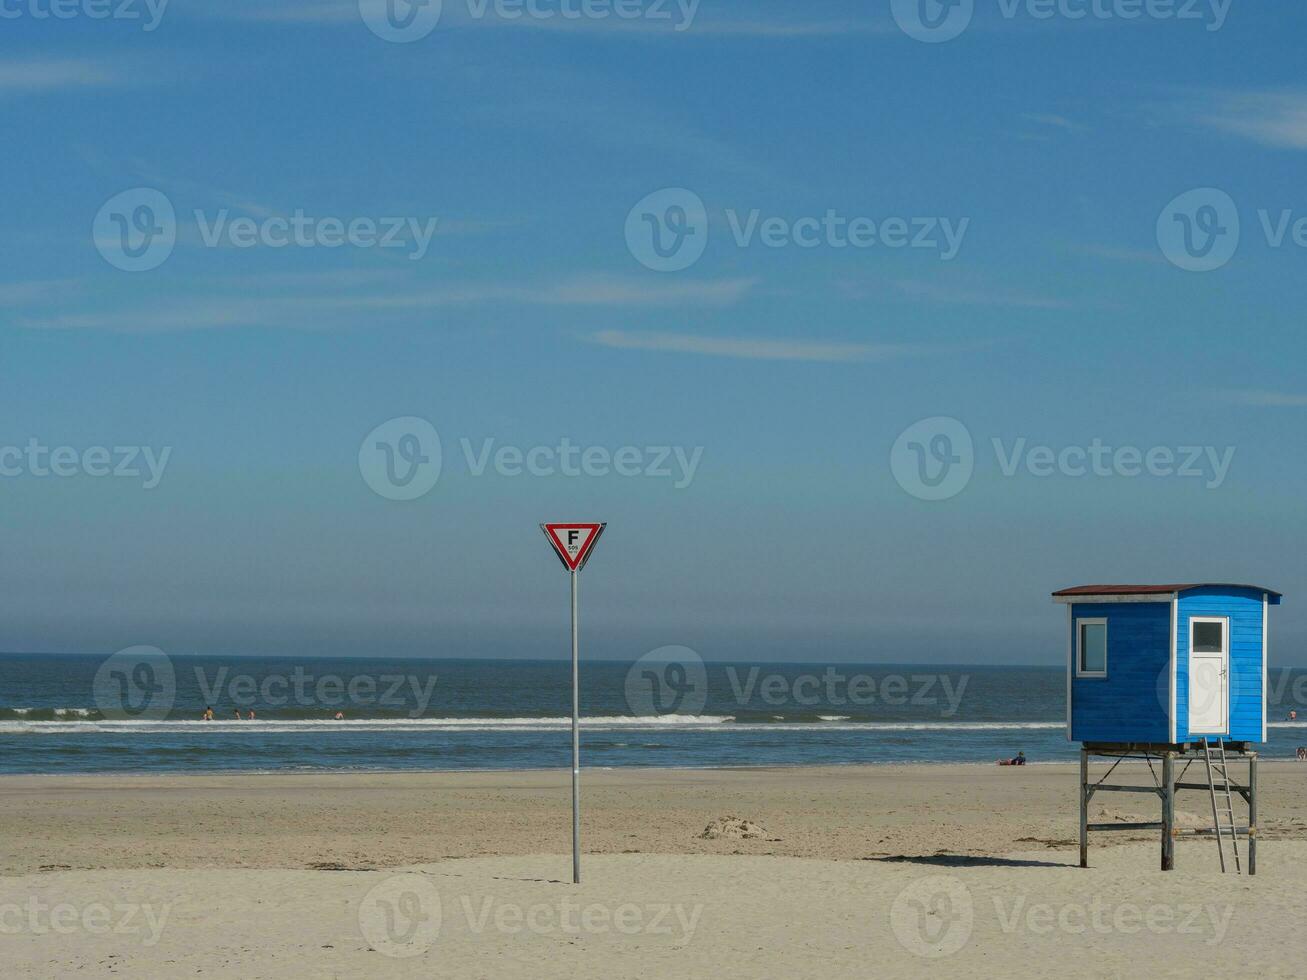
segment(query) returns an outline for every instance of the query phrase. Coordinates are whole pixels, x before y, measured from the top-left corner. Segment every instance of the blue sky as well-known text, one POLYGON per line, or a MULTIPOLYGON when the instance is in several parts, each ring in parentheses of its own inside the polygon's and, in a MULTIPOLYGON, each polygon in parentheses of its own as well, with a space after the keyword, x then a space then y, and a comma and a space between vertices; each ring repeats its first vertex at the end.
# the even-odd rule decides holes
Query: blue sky
POLYGON ((535 525, 541 520, 608 520, 610 527, 582 582, 589 656, 634 657, 661 644, 689 644, 707 658, 1055 663, 1064 655, 1053 589, 1093 581, 1245 580, 1282 590, 1273 660, 1307 664, 1302 561, 1306 227, 1307 95, 1298 66, 1307 13, 1293 5, 1176 5, 1186 16, 1130 18, 1131 0, 1063 6, 980 0, 958 37, 928 44, 903 31, 890 3, 700 3, 692 10, 633 3, 634 17, 566 17, 560 0, 513 19, 516 8, 446 0, 429 34, 400 44, 378 37, 373 1, 170 2, 151 31, 143 20, 93 18, 85 0, 65 20, 42 16, 50 0, 9 0, 0 30, 0 120, 5 136, 0 332, 0 447, 70 447, 79 460, 64 477, 10 454, 3 492, 3 649, 105 652, 140 643, 179 653, 546 655, 565 652, 566 580, 535 525), (440 436, 439 479, 411 501, 374 490, 359 461, 365 437, 392 418, 424 418, 440 436), (125 272, 111 230, 135 219, 140 189, 164 196, 176 215, 169 252, 154 269, 125 272), (673 226, 667 200, 702 202, 701 256, 680 271, 660 271, 626 230, 673 226), (403 220, 400 245, 275 246, 275 230, 298 215, 329 237, 331 222, 403 220), (601 460, 627 446, 632 477, 599 464, 570 477, 556 460, 518 474, 512 456, 567 441, 601 460), (1187 271, 1173 244, 1186 222, 1231 244, 1235 216, 1239 246, 1209 271, 1187 271), (96 476, 84 453, 101 445, 130 471, 125 448, 169 453, 160 478, 96 476), (802 246, 784 232, 829 218, 876 228, 875 242, 855 248, 819 231, 802 246), (1122 458, 1103 476, 1077 464, 1095 444, 1158 453, 1152 474, 1122 458), (946 500, 912 485, 912 465, 935 466, 966 458, 946 500), (956 250, 893 245, 897 219, 924 243, 960 230, 956 250), (698 459, 693 474, 658 475, 662 449, 698 459), (259 245, 238 248, 235 219, 258 229, 259 245), (1064 461, 1042 473, 1037 446, 1064 461))

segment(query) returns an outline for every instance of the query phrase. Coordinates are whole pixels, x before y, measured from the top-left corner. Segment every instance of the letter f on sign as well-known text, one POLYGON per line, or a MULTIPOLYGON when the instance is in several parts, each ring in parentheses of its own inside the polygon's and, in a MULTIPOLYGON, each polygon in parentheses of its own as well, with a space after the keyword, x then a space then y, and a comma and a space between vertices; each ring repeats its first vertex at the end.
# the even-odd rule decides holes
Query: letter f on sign
POLYGON ((542 524, 541 528, 545 533, 557 555, 567 569, 572 572, 579 571, 585 564, 603 530, 606 525, 602 523, 569 523, 565 524, 542 524))

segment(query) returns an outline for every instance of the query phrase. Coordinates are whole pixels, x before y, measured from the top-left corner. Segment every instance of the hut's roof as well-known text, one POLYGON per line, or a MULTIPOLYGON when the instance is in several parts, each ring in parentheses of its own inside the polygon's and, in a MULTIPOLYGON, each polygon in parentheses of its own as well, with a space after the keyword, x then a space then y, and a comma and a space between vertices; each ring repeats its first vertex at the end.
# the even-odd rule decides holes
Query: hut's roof
POLYGON ((1102 584, 1079 586, 1058 591, 1053 593, 1053 597, 1098 596, 1132 596, 1167 595, 1202 588, 1206 588, 1250 590, 1265 593, 1277 599, 1282 598, 1282 593, 1254 585, 1223 583, 1190 583, 1186 584, 1141 585, 1102 584))

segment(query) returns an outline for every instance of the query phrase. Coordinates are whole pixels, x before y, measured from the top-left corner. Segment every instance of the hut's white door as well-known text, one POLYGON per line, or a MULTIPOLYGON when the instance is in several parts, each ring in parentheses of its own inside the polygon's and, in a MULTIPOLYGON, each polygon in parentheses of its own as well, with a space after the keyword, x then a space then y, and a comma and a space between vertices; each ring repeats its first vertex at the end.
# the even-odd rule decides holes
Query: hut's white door
POLYGON ((1194 735, 1219 735, 1229 733, 1229 620, 1222 618, 1193 618, 1190 623, 1189 690, 1189 734, 1194 735))

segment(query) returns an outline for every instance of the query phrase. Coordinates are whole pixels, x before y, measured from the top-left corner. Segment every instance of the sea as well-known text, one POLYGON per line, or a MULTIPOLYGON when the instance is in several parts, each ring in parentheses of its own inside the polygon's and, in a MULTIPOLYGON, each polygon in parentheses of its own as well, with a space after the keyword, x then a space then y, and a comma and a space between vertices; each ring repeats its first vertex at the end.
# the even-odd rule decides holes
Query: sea
MULTIPOLYGON (((0 773, 85 773, 478 770, 566 768, 570 766, 572 685, 570 662, 553 660, 276 658, 173 656, 143 646, 105 656, 0 654, 0 773)), ((989 763, 1023 752, 1031 764, 1074 760, 1078 749, 1065 738, 1065 668, 886 664, 705 663, 686 648, 665 648, 634 662, 581 661, 579 685, 583 767, 759 767, 912 763, 989 763)), ((1307 693, 1307 670, 1272 672, 1270 738, 1263 757, 1291 759, 1307 738, 1307 722, 1287 720, 1288 713, 1307 693)))

